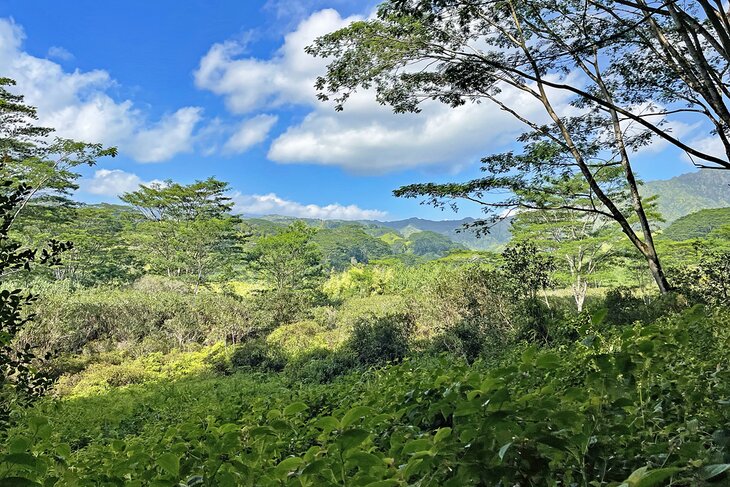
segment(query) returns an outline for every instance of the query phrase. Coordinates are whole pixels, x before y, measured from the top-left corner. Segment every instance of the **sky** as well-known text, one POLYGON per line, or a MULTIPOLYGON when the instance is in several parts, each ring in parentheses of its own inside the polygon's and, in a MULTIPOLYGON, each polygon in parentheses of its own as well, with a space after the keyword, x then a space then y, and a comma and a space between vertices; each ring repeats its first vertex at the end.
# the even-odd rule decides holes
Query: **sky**
MULTIPOLYGON (((310 57, 303 50, 314 38, 371 15, 378 2, 361 0, 81 0, 66 2, 46 0, 0 0, 0 76, 12 77, 28 103, 37 106, 41 124, 55 128, 58 136, 117 146, 120 154, 83 169, 77 199, 87 202, 118 202, 117 195, 134 190, 141 184, 170 179, 186 184, 212 176, 230 183, 236 210, 245 214, 279 214, 310 218, 391 220, 412 217, 448 219, 479 215, 479 207, 463 204, 458 215, 392 197, 392 190, 409 183, 459 181, 479 176, 479 157, 513 148, 514 138, 524 130, 514 118, 490 105, 467 105, 454 110, 434 102, 425 105, 421 114, 397 115, 374 101, 371 93, 358 93, 341 113, 316 99, 314 79, 323 73, 327 61, 310 57)), ((694 169, 684 156, 659 142, 641 151, 633 160, 643 179, 665 179, 694 169)), ((693 127, 678 122, 677 133, 690 133, 693 127)), ((507 92, 503 95, 521 104, 520 94, 507 92)))

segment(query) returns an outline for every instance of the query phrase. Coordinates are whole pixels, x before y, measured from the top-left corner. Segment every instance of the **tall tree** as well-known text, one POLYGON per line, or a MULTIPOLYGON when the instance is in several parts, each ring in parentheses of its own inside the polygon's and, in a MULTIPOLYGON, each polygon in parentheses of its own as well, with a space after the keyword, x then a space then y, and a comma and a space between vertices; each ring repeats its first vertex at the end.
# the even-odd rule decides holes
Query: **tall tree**
POLYGON ((73 248, 71 243, 51 238, 40 248, 30 248, 13 239, 11 233, 22 211, 33 197, 43 191, 61 193, 72 188, 75 175, 69 170, 79 164, 94 164, 97 157, 116 154, 115 149, 105 149, 98 145, 58 139, 50 143, 48 137, 53 130, 36 126, 36 110, 24 103, 22 96, 10 93, 7 88, 15 83, 11 80, 0 77, 0 290, 0 387, 0 429, 5 428, 10 411, 20 403, 24 404, 43 393, 49 383, 48 378, 37 368, 38 360, 30 346, 18 347, 14 340, 17 334, 34 317, 28 310, 37 297, 28 291, 14 288, 10 280, 18 274, 30 271, 35 265, 58 266, 60 254, 73 248))
MULTIPOLYGON (((455 107, 468 102, 488 101, 525 124, 530 131, 519 139, 526 145, 522 154, 509 153, 491 156, 484 160, 489 176, 462 184, 425 184, 408 186, 396 191, 397 196, 424 197, 437 206, 461 197, 482 204, 485 209, 524 207, 524 202, 513 198, 496 205, 483 197, 490 192, 516 191, 529 186, 532 192, 544 191, 543 180, 581 175, 588 184, 590 205, 576 209, 601 214, 615 221, 644 258, 660 291, 667 292, 670 288, 655 247, 650 223, 639 190, 631 159, 632 152, 650 141, 653 132, 628 126, 618 102, 623 93, 617 93, 598 46, 574 51, 572 46, 586 41, 595 26, 586 19, 576 26, 582 15, 573 3, 520 1, 478 2, 459 0, 390 0, 380 6, 376 19, 358 22, 317 40, 307 49, 312 54, 332 59, 325 76, 318 79, 316 85, 323 100, 335 96, 338 110, 353 92, 361 88, 374 89, 378 101, 392 106, 396 112, 416 112, 424 100, 437 100, 455 107), (612 198, 596 175, 613 166, 621 169, 631 207, 624 209, 612 198), (503 96, 505 89, 524 94, 542 108, 542 115, 531 117, 520 97, 514 102, 503 96), (562 106, 561 89, 577 94, 572 108, 562 106), (581 90, 573 90, 567 76, 580 72, 581 90)), ((556 209, 546 205, 540 209, 556 209)))
POLYGON ((246 258, 252 267, 272 289, 278 292, 294 291, 311 289, 317 286, 323 276, 322 261, 323 257, 317 245, 313 240, 317 230, 306 226, 303 222, 297 221, 276 234, 260 237, 248 252, 246 258))
POLYGON ((170 277, 183 277, 194 282, 196 290, 207 281, 211 274, 222 269, 226 262, 230 261, 232 250, 239 244, 238 218, 231 215, 230 210, 233 205, 226 193, 229 189, 228 183, 211 178, 186 185, 169 181, 163 184, 142 185, 139 190, 122 195, 121 199, 136 209, 141 217, 130 240, 142 250, 144 258, 154 272, 160 272, 170 277))
MULTIPOLYGON (((590 279, 610 258, 615 251, 615 240, 621 236, 612 221, 598 213, 580 211, 575 209, 586 205, 585 196, 588 192, 585 181, 579 175, 569 179, 557 181, 551 195, 546 196, 539 194, 537 199, 547 198, 551 200, 550 206, 564 208, 551 211, 537 210, 526 210, 518 213, 512 223, 512 234, 515 241, 520 242, 531 243, 554 257, 558 268, 567 274, 569 283, 578 312, 582 311, 590 279)), ((528 202, 531 198, 529 193, 523 195, 528 202)), ((538 204, 539 200, 531 203, 538 204)))
POLYGON ((37 109, 24 104, 24 96, 12 93, 9 89, 16 83, 8 78, 0 78, 0 162, 2 162, 1 175, 6 181, 13 181, 13 189, 25 183, 29 190, 23 194, 23 198, 15 208, 16 216, 20 215, 32 199, 44 198, 56 205, 78 187, 76 181, 80 175, 74 169, 80 166, 93 166, 99 158, 106 156, 115 156, 117 152, 116 148, 106 148, 99 144, 92 144, 61 138, 51 138, 54 129, 37 126, 37 109))

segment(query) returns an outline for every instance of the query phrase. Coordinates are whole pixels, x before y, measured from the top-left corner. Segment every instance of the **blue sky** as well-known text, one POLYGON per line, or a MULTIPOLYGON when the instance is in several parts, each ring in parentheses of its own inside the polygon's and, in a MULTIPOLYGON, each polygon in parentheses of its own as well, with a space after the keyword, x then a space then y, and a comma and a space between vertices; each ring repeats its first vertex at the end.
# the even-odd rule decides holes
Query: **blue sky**
MULTIPOLYGON (((390 196, 393 189, 412 182, 463 180, 477 175, 479 156, 509 148, 522 127, 493 107, 483 105, 454 110, 433 103, 418 115, 394 115, 376 104, 367 92, 355 98, 342 114, 314 99, 313 78, 322 72, 322 62, 309 58, 301 49, 315 37, 370 14, 377 2, 338 0, 191 0, 181 1, 155 0, 95 1, 5 0, 0 3, 0 65, 9 72, 0 73, 18 80, 18 89, 38 108, 42 123, 55 127, 60 135, 118 146, 121 154, 84 171, 78 198, 84 201, 115 201, 118 193, 134 189, 140 183, 168 179, 187 182, 212 176, 230 182, 236 193, 237 208, 248 213, 274 213, 323 218, 364 218, 395 219, 413 216, 441 219, 458 217, 451 212, 443 212, 390 196)), ((658 144, 634 158, 639 171, 645 179, 667 178, 693 169, 678 152, 658 144)), ((458 216, 477 216, 478 209, 465 204, 458 216)), ((677 130, 690 130, 680 123, 677 130)))

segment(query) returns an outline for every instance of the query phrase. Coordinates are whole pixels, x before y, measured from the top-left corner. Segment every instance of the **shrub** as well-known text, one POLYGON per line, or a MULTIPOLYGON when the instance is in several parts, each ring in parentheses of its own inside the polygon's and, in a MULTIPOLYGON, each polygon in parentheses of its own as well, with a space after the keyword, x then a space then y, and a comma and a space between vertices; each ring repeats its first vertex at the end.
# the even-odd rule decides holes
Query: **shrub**
POLYGON ((638 297, 634 295, 631 289, 624 287, 618 287, 607 291, 604 302, 604 306, 607 311, 605 322, 611 325, 627 325, 643 319, 647 316, 647 310, 644 301, 638 297))
POLYGON ((312 350, 289 361, 285 369, 286 375, 296 383, 315 383, 320 384, 329 383, 339 377, 351 372, 357 365, 356 359, 349 349, 343 349, 334 351, 322 348, 312 350))
POLYGON ((291 357, 298 356, 319 348, 326 348, 332 350, 339 347, 346 339, 348 333, 343 327, 339 327, 332 329, 327 329, 315 321, 309 320, 281 326, 272 332, 267 338, 267 342, 272 346, 282 351, 291 357))
POLYGON ((367 365, 381 364, 387 362, 397 362, 403 359, 410 351, 411 341, 415 325, 413 317, 407 314, 392 314, 387 316, 373 316, 359 320, 353 327, 352 334, 346 345, 360 364, 367 365))
POLYGON ((231 357, 231 365, 236 368, 241 368, 250 369, 267 372, 278 372, 283 370, 287 363, 287 359, 284 353, 279 349, 268 344, 265 339, 260 338, 251 340, 237 347, 231 357))
POLYGON ((20 338, 25 342, 38 346, 45 350, 57 350, 61 352, 78 353, 106 342, 114 347, 123 344, 128 348, 140 345, 140 352, 167 351, 173 346, 182 347, 192 344, 212 343, 221 340, 235 342, 248 335, 258 326, 253 309, 253 303, 234 297, 202 291, 196 295, 167 291, 148 292, 134 289, 96 288, 69 293, 65 290, 49 293, 39 302, 36 322, 27 328, 20 338))
POLYGON ((488 341, 488 335, 484 326, 476 322, 463 321, 450 327, 434 339, 431 347, 434 352, 448 352, 462 357, 469 362, 473 362, 483 354, 486 345, 488 341))

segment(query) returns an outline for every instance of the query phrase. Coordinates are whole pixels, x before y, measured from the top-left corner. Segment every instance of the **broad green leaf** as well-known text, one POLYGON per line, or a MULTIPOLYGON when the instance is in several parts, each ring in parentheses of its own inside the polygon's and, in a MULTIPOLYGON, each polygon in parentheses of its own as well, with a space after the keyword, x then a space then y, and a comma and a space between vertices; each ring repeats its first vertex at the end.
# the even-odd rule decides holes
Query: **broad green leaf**
POLYGON ((37 461, 36 457, 30 454, 26 453, 13 453, 0 457, 0 461, 8 463, 12 465, 20 465, 32 467, 36 465, 37 461))
POLYGON ((162 469, 168 473, 173 476, 178 476, 180 467, 180 458, 176 454, 172 453, 164 453, 157 458, 157 463, 162 469))
POLYGON ((307 410, 309 408, 305 403, 301 402, 295 402, 286 407, 283 411, 284 416, 291 416, 307 410))
POLYGON ((561 363, 560 357, 557 353, 553 352, 546 352, 537 356, 535 361, 535 365, 540 368, 549 369, 554 369, 558 367, 561 363))
POLYGON ((316 420, 314 424, 315 427, 326 431, 331 431, 337 429, 341 429, 341 424, 339 420, 332 416, 325 416, 316 420))
POLYGON ((424 439, 418 439, 412 440, 406 443, 402 450, 402 455, 407 455, 412 453, 430 449, 432 445, 431 439, 422 438, 424 439))
POLYGON ((318 473, 327 466, 327 462, 323 459, 318 459, 308 464, 302 471, 302 475, 312 475, 318 473))
POLYGON ((348 462, 351 462, 359 467, 364 468, 368 468, 374 466, 383 465, 383 460, 377 456, 371 453, 363 452, 359 451, 355 451, 347 457, 348 462))
POLYGON ((703 480, 710 480, 722 474, 727 471, 730 471, 730 464, 716 464, 706 466, 701 469, 700 473, 703 480))
POLYGON ((4 487, 32 487, 41 486, 41 484, 22 477, 6 477, 0 479, 0 484, 4 487))
POLYGON ((389 480, 383 480, 370 483, 365 485, 365 487, 396 487, 400 485, 401 485, 397 480, 391 479, 387 479, 389 480))
POLYGON ((27 438, 24 437, 12 438, 8 443, 7 451, 10 453, 20 453, 25 452, 29 449, 31 445, 31 441, 27 438))
POLYGON ((625 482, 627 484, 631 487, 656 487, 663 484, 663 482, 682 469, 679 468, 664 468, 652 470, 648 470, 648 467, 644 466, 634 471, 625 482))
POLYGON ((506 453, 511 446, 513 442, 508 442, 510 443, 505 444, 499 449, 498 454, 500 461, 502 461, 506 453))
POLYGON ((297 468, 304 463, 303 459, 299 457, 289 457, 280 462, 277 466, 276 469, 281 472, 289 472, 297 468))
POLYGON ((344 432, 338 437, 338 441, 342 447, 343 450, 347 450, 355 447, 359 445, 367 439, 369 435, 367 431, 360 429, 351 429, 344 432))
POLYGON ((443 427, 445 428, 440 428, 434 436, 434 440, 433 438, 434 443, 437 443, 445 439, 451 435, 452 429, 448 427, 443 427))
POLYGON ((371 408, 364 406, 355 406, 346 413, 341 421, 342 428, 345 428, 351 424, 355 421, 370 414, 374 411, 371 408))

